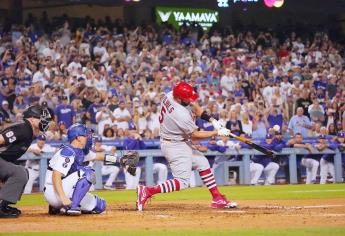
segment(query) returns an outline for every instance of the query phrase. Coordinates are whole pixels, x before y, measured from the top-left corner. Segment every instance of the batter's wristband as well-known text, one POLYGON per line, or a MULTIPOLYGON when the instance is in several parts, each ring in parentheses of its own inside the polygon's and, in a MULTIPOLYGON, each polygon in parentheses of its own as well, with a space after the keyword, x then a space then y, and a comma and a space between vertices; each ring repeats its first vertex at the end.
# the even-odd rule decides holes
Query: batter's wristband
POLYGON ((208 122, 210 122, 211 116, 205 111, 204 110, 200 117, 202 119, 208 122))

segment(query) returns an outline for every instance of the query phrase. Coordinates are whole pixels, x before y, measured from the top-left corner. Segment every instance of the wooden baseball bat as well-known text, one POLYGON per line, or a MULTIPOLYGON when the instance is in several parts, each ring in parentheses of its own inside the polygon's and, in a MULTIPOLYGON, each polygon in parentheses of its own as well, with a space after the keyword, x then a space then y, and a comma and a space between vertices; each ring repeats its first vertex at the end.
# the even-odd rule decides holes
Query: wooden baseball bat
POLYGON ((229 136, 238 140, 244 143, 245 143, 255 149, 261 152, 266 155, 273 157, 277 156, 276 155, 276 153, 274 151, 259 145, 246 138, 239 136, 236 135, 230 132, 230 134, 229 136))

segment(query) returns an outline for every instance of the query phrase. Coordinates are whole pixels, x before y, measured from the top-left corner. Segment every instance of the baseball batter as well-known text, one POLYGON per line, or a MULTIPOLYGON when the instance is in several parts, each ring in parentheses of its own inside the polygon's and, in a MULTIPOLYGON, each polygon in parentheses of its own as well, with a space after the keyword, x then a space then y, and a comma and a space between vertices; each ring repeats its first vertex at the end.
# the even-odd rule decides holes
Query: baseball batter
POLYGON ((192 149, 191 139, 206 139, 217 135, 224 136, 228 136, 230 132, 227 128, 222 128, 220 124, 193 102, 199 97, 190 84, 183 82, 179 82, 174 86, 173 91, 163 96, 161 102, 161 107, 159 119, 160 125, 161 149, 166 159, 170 166, 174 178, 155 186, 138 186, 137 191, 137 210, 142 211, 147 200, 154 195, 160 193, 165 193, 182 190, 188 188, 192 169, 192 166, 196 166, 197 170, 212 196, 211 208, 235 208, 237 204, 226 199, 226 197, 220 193, 217 187, 214 176, 210 168, 209 162, 201 152, 192 149), (211 121, 216 130, 213 131, 199 131, 193 118, 194 115, 198 116, 207 121, 211 121))

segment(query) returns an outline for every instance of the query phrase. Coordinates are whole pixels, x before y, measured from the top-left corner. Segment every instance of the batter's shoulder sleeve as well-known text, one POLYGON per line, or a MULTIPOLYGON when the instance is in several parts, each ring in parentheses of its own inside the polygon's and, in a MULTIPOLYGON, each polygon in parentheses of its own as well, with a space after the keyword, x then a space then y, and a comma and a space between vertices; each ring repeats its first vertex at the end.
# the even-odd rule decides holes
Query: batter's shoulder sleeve
POLYGON ((67 147, 63 147, 55 154, 49 163, 49 166, 54 170, 59 172, 65 177, 69 171, 71 167, 74 162, 75 156, 75 154, 73 150, 67 147))

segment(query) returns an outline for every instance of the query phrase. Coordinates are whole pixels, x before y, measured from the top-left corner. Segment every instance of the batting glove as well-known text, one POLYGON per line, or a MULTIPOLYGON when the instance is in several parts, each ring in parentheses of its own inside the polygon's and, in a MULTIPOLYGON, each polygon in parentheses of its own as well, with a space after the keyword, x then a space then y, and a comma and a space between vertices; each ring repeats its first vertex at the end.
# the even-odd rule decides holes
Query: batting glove
POLYGON ((219 129, 218 130, 218 136, 229 136, 230 134, 230 130, 226 128, 221 128, 219 129))
POLYGON ((219 130, 224 127, 219 123, 219 121, 215 119, 214 118, 211 122, 214 128, 214 129, 219 130))

